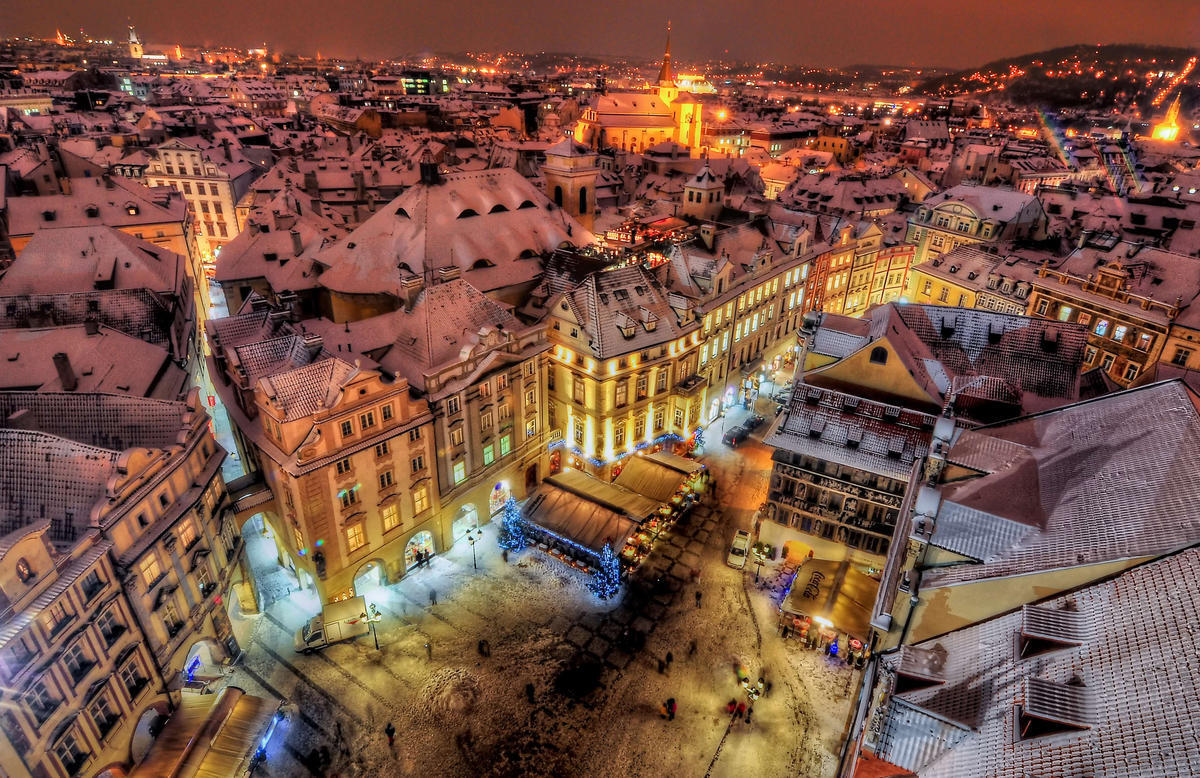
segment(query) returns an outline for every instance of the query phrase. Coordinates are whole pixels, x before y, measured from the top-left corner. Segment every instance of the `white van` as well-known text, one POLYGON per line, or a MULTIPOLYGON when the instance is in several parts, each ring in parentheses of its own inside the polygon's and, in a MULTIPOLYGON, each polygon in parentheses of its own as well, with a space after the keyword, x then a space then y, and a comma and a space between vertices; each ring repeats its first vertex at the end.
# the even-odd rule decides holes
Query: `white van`
POLYGON ((306 653, 323 648, 331 644, 367 634, 371 629, 367 617, 368 608, 363 595, 326 605, 321 614, 310 619, 295 635, 294 646, 296 651, 306 653))
POLYGON ((745 530, 738 530, 735 534, 727 559, 727 565, 741 570, 745 566, 750 546, 750 533, 745 530))

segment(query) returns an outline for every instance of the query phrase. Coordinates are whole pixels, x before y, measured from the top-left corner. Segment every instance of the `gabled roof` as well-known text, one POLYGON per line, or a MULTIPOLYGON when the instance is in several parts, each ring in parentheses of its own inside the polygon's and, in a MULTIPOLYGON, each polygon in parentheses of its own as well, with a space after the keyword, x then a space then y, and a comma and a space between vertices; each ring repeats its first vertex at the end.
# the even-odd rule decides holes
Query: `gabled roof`
POLYGON ((148 289, 155 292, 173 294, 180 289, 185 271, 183 258, 171 251, 110 227, 99 224, 37 231, 0 280, 0 295, 77 292, 99 289, 148 289))
POLYGON ((939 586, 1168 553, 1200 539, 1200 514, 1193 508, 1200 499, 1200 482, 1195 477, 1195 464, 1200 458, 1200 398, 1177 379, 1127 391, 1006 422, 959 433, 947 455, 947 460, 982 475, 944 485, 930 543, 979 560, 978 564, 941 567, 925 572, 924 586, 939 586))
POLYGON ((591 234, 513 169, 501 169, 445 174, 438 183, 417 183, 380 210, 349 235, 319 252, 316 260, 327 268, 318 281, 326 288, 343 293, 402 295, 401 280, 436 272, 441 268, 457 267, 465 278, 485 292, 533 280, 541 269, 537 257, 564 244, 584 245, 593 241, 591 234), (487 273, 491 267, 500 268, 499 273, 487 273))
POLYGON ((592 355, 599 360, 630 353, 679 338, 696 327, 682 322, 668 300, 668 293, 651 273, 639 265, 593 273, 575 289, 561 297, 555 305, 567 307, 579 323, 590 345, 592 355))
MULTIPOLYGON (((1017 611, 919 643, 915 648, 943 654, 942 683, 893 694, 887 708, 881 711, 877 756, 926 778, 1021 778, 1064 774, 1098 776, 1189 775, 1200 760, 1200 741, 1190 735, 1194 722, 1194 702, 1200 691, 1200 668, 1193 652, 1179 649, 1195 641, 1190 626, 1200 605, 1200 550, 1190 549, 1040 604, 1038 608, 1072 614, 1083 629, 1082 641, 1031 657, 1020 656, 1024 612, 1017 611)), ((888 669, 898 669, 904 653, 882 658, 888 669)))

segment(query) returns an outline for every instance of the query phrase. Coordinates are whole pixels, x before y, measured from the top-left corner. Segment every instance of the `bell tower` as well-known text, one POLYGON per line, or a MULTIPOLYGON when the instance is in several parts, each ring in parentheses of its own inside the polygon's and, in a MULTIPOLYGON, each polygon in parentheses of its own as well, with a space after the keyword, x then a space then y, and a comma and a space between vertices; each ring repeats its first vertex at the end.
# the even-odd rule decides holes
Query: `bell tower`
POLYGON ((594 223, 596 182, 599 174, 598 153, 570 137, 545 150, 546 160, 541 169, 545 182, 547 196, 591 232, 594 223))
POLYGON ((702 169, 684 184, 684 199, 682 211, 684 216, 689 216, 701 221, 712 221, 722 212, 725 189, 724 184, 712 170, 709 165, 706 157, 702 169))
POLYGON ((668 20, 666 44, 664 55, 658 78, 658 92, 661 99, 668 104, 674 101, 678 96, 678 89, 672 65, 670 45, 671 25, 668 20))
POLYGON ((130 57, 134 59, 139 60, 144 56, 144 45, 136 32, 135 28, 132 24, 128 26, 129 31, 128 44, 130 57))

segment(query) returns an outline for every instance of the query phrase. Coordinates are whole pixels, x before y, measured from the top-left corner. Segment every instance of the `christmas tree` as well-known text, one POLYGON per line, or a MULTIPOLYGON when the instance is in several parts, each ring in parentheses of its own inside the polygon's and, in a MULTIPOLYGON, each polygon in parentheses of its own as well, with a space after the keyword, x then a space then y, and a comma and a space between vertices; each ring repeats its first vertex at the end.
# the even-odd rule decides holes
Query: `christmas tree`
POLYGON ((504 505, 503 514, 499 529, 498 538, 499 546, 503 549, 514 551, 522 551, 528 544, 525 520, 515 499, 510 496, 504 505))
POLYGON ((620 564, 619 560, 612 550, 610 545, 606 543, 602 550, 598 569, 592 580, 588 584, 588 589, 601 600, 607 600, 617 595, 620 585, 620 564))

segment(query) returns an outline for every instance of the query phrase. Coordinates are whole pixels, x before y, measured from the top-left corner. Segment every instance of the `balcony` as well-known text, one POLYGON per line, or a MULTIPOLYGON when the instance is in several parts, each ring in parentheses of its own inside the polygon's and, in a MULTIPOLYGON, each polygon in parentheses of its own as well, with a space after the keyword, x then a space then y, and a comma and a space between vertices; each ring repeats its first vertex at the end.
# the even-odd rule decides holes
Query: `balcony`
POLYGON ((676 383, 675 388, 678 393, 684 395, 695 395, 708 385, 708 379, 697 374, 694 374, 676 383))

